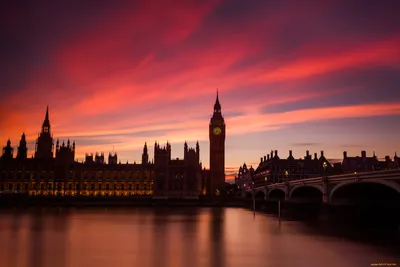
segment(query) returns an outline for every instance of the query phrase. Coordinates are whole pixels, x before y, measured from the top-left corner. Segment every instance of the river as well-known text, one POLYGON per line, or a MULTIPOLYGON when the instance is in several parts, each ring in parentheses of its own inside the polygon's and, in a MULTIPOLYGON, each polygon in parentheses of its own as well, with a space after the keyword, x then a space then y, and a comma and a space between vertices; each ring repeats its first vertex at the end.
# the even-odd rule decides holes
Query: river
POLYGON ((300 222, 284 221, 280 224, 275 216, 258 213, 254 215, 250 210, 235 208, 143 208, 51 209, 18 211, 1 211, 0 216, 0 267, 123 267, 127 266, 176 267, 218 267, 318 266, 350 267, 400 265, 400 252, 372 243, 366 243, 326 234, 300 222))

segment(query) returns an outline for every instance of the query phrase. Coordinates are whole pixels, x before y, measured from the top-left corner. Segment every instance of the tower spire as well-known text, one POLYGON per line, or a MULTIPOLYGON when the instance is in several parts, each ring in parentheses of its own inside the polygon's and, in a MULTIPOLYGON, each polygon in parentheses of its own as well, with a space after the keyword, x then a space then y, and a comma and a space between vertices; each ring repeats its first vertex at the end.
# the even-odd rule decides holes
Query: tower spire
POLYGON ((217 88, 216 103, 215 101, 214 108, 214 113, 216 112, 220 112, 221 110, 221 106, 219 100, 218 92, 218 88, 217 88))
POLYGON ((49 121, 48 107, 48 105, 47 105, 45 119, 45 121, 49 121))

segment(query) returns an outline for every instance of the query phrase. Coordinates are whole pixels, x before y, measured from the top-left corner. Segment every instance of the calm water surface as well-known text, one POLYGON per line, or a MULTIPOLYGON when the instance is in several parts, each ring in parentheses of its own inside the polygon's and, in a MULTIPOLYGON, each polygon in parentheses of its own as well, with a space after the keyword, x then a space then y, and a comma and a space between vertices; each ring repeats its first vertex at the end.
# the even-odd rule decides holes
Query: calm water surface
POLYGON ((273 266, 370 266, 374 263, 397 263, 400 267, 400 258, 380 247, 314 233, 299 222, 284 222, 280 225, 275 217, 262 214, 253 215, 251 211, 233 208, 163 209, 134 208, 130 209, 64 210, 49 210, 0 213, 0 267, 95 267, 123 266, 182 267, 213 266, 217 267, 232 266, 244 267, 273 266))

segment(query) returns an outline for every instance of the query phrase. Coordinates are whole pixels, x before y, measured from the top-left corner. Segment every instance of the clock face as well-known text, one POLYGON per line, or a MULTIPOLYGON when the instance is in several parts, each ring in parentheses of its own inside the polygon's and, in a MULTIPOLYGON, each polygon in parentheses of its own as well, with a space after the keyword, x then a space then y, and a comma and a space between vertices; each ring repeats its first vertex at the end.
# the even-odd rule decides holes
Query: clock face
POLYGON ((220 135, 222 131, 221 128, 217 127, 216 126, 213 130, 214 135, 220 135))

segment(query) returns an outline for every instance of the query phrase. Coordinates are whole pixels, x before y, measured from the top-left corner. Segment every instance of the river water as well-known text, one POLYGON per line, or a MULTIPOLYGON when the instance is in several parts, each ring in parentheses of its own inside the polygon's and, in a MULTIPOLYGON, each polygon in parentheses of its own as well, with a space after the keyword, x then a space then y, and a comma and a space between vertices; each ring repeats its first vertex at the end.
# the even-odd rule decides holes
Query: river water
POLYGON ((30 210, 21 212, 9 211, 0 213, 0 267, 7 267, 118 267, 132 266, 171 267, 195 267, 206 266, 214 267, 235 266, 239 267, 298 266, 331 266, 338 267, 379 266, 373 264, 388 264, 400 266, 400 253, 377 245, 331 236, 311 229, 302 222, 284 221, 280 224, 275 216, 257 213, 255 217, 251 211, 237 208, 198 208, 172 209, 132 208, 110 209, 98 209, 30 210))

